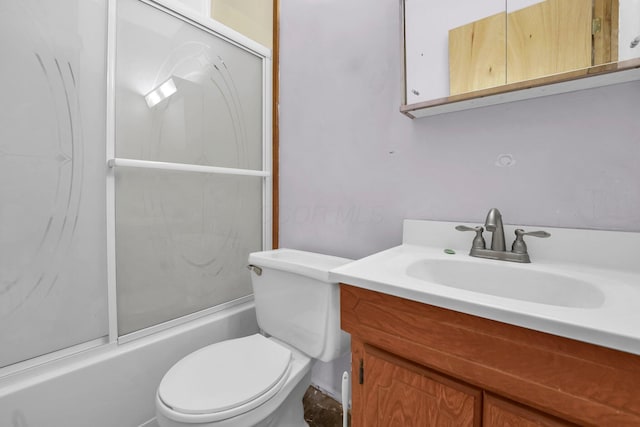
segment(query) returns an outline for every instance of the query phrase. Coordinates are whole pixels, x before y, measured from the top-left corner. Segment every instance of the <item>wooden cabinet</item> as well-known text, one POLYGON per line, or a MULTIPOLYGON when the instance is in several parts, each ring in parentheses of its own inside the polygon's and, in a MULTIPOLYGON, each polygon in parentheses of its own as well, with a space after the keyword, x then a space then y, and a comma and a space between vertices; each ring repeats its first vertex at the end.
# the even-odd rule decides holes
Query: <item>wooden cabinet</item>
POLYGON ((618 0, 547 0, 477 20, 449 31, 449 68, 450 96, 584 69, 592 66, 618 61, 618 0))
POLYGON ((485 392, 483 406, 483 426, 492 427, 566 427, 575 425, 534 410, 491 394, 485 392))
POLYGON ((500 13, 468 24, 449 31, 449 72, 450 96, 488 88, 505 85, 507 78, 506 45, 506 24, 505 13, 500 13))
POLYGON ((479 426, 481 421, 481 394, 479 390, 454 381, 425 368, 408 362, 372 347, 365 346, 363 352, 363 364, 366 368, 367 375, 363 398, 364 402, 363 425, 368 426, 435 426, 470 427, 479 426))
POLYGON ((547 0, 507 14, 507 84, 585 68, 592 65, 592 0, 547 0))
POLYGON ((440 308, 342 284, 341 289, 341 327, 352 335, 352 422, 354 427, 389 426, 562 426, 581 425, 604 426, 640 426, 640 357, 626 353, 440 308))

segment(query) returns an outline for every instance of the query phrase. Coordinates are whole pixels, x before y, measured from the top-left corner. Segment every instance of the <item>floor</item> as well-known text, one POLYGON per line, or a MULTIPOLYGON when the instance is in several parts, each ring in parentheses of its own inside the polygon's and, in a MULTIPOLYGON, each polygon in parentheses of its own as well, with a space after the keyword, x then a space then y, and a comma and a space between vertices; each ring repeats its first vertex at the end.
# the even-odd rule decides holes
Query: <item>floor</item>
POLYGON ((342 413, 342 408, 341 404, 312 386, 308 388, 303 399, 305 420, 309 425, 309 427, 341 427, 343 422, 342 413))
MULTIPOLYGON (((308 388, 303 399, 304 413, 305 420, 309 425, 309 427, 342 427, 342 408, 341 404, 312 386, 308 388)), ((154 419, 138 427, 158 427, 157 421, 154 419)), ((349 418, 349 426, 350 424, 350 416, 349 418)))

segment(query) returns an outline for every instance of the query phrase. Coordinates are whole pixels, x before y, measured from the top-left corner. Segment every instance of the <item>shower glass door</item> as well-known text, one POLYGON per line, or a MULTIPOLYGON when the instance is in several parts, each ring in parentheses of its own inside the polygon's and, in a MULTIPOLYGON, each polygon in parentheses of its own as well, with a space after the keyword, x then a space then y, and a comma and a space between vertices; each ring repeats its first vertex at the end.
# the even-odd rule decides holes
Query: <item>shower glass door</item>
POLYGON ((249 253, 263 248, 264 204, 268 174, 265 147, 266 139, 264 57, 213 33, 204 26, 163 8, 155 2, 120 0, 117 11, 115 122, 115 154, 116 270, 118 335, 122 336, 224 303, 248 296, 252 293, 249 274, 245 268, 249 253))
POLYGON ((100 0, 63 0, 51 1, 21 0, 1 0, 0 5, 0 81, 3 87, 0 102, 0 367, 92 341, 101 341, 108 334, 105 211, 105 139, 107 2, 100 0))
POLYGON ((271 176, 270 51, 203 16, 175 11, 176 3, 162 0, 1 0, 0 5, 0 239, 0 378, 92 347, 136 337, 250 299, 252 290, 246 265, 249 253, 270 247, 271 176))

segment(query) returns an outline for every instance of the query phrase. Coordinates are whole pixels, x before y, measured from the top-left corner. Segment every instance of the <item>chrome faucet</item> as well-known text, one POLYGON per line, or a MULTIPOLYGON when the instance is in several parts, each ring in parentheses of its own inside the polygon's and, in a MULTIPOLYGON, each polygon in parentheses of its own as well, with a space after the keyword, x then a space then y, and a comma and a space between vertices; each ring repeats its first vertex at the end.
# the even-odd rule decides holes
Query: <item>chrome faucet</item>
POLYGON ((531 263, 524 240, 524 236, 531 236, 544 238, 550 237, 550 233, 543 231, 526 232, 521 229, 516 229, 515 232, 516 237, 513 243, 511 252, 506 250, 503 223, 501 214, 498 209, 492 208, 488 213, 484 226, 470 227, 462 225, 454 227, 459 231, 472 231, 476 232, 469 255, 476 257, 524 263, 531 263), (483 233, 485 228, 492 233, 491 249, 486 249, 483 233))
POLYGON ((497 208, 492 208, 488 213, 485 222, 485 229, 492 233, 491 250, 498 251, 506 251, 504 232, 503 223, 501 214, 497 208))

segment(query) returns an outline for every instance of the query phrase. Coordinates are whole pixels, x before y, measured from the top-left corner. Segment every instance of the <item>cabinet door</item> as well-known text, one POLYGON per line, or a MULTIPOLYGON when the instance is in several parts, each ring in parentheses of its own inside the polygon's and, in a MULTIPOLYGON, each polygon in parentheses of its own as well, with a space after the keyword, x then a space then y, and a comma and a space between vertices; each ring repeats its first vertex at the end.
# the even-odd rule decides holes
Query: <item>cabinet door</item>
POLYGON ((496 396, 486 393, 484 397, 483 412, 483 426, 488 427, 564 427, 573 426, 575 425, 564 421, 506 400, 496 396))
POLYGON ((479 390, 445 377, 427 369, 391 355, 387 353, 365 345, 363 355, 363 399, 362 422, 354 421, 354 426, 381 427, 393 426, 402 427, 423 426, 442 427, 449 426, 453 427, 480 426, 481 420, 481 394, 479 390))

